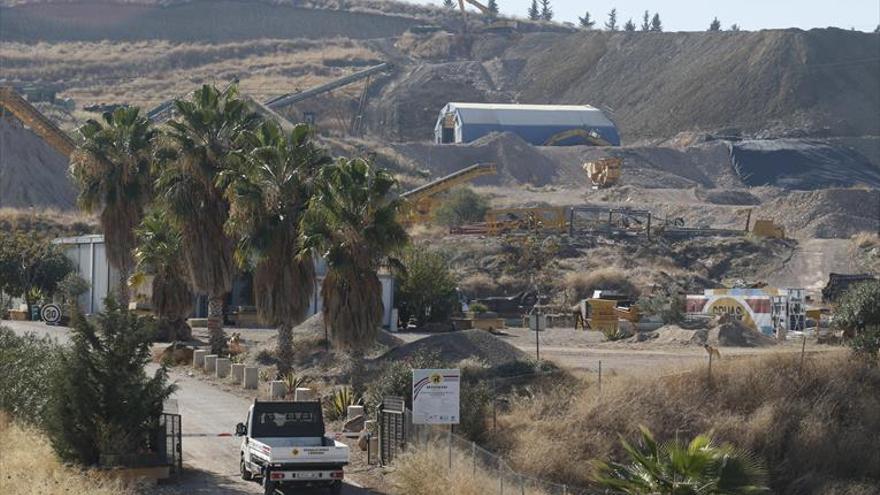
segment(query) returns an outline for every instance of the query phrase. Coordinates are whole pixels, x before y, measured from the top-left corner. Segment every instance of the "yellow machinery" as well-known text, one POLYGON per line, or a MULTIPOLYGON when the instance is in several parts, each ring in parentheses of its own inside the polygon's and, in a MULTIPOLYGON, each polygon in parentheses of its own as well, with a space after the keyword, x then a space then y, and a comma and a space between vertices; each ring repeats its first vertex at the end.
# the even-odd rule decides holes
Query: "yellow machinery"
POLYGON ((564 141, 575 138, 578 138, 584 141, 584 144, 588 144, 594 146, 612 146, 612 144, 603 138, 599 133, 594 130, 578 129, 572 129, 560 132, 552 136, 544 142, 543 146, 554 146, 564 141))
POLYGON ((582 166, 590 181, 591 187, 595 189, 607 187, 617 184, 621 178, 623 159, 618 157, 610 157, 588 162, 582 166))
POLYGON ((776 225, 772 220, 764 220, 760 219, 756 220, 752 228, 752 233, 757 236, 762 237, 784 239, 785 237, 785 230, 783 226, 776 225))
POLYGON ((497 174, 495 163, 480 163, 465 168, 407 192, 401 195, 407 200, 408 206, 404 222, 409 223, 425 222, 430 220, 436 207, 440 202, 437 196, 441 193, 447 191, 455 186, 482 176, 497 174))
POLYGON ((65 157, 69 157, 76 147, 72 139, 26 100, 19 95, 9 86, 0 87, 0 105, 12 114, 26 126, 42 138, 57 151, 65 157))
POLYGON ((538 207, 534 208, 518 208, 496 209, 489 210, 485 215, 487 233, 491 235, 497 235, 514 230, 556 230, 562 233, 567 232, 568 226, 564 207, 538 207))

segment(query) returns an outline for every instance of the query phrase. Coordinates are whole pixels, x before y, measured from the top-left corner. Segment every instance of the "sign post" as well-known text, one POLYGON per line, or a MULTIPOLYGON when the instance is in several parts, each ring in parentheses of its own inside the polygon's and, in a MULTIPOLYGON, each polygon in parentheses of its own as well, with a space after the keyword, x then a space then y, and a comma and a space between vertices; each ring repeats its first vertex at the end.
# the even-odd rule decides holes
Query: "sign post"
POLYGON ((413 401, 412 418, 413 424, 440 425, 445 424, 450 425, 459 424, 460 418, 460 369, 413 369, 412 392, 413 401))

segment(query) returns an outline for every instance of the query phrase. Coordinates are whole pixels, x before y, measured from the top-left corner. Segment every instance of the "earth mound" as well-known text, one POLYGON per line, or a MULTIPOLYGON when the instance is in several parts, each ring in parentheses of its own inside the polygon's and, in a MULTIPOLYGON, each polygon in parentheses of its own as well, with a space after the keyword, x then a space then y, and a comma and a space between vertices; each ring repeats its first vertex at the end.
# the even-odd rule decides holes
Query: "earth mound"
POLYGON ((762 347, 776 344, 774 340, 734 320, 720 322, 710 329, 697 329, 691 330, 682 328, 676 325, 666 325, 654 331, 639 333, 625 341, 627 342, 636 343, 648 343, 652 345, 668 345, 701 346, 707 344, 719 347, 762 347))
POLYGON ((482 330, 466 330, 462 331, 434 335, 396 348, 383 355, 382 359, 391 360, 407 359, 418 353, 427 352, 436 352, 445 360, 456 362, 470 358, 477 359, 492 367, 496 367, 514 362, 527 360, 526 354, 512 345, 482 330))
POLYGON ((62 210, 70 210, 75 208, 75 190, 67 175, 68 159, 57 152, 38 136, 23 126, 15 119, 0 118, 0 207, 28 208, 33 207, 50 207, 62 210))

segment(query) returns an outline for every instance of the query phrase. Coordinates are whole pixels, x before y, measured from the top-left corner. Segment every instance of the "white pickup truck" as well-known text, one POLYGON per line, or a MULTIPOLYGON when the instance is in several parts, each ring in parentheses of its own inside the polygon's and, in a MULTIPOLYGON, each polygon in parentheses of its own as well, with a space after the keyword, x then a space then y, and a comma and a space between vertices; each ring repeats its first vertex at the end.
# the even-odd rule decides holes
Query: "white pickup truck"
POLYGON ((350 451, 348 446, 326 435, 320 402, 315 401, 303 402, 281 401, 255 401, 248 411, 247 422, 236 425, 236 435, 243 437, 241 446, 240 468, 242 480, 261 480, 266 495, 275 495, 277 491, 290 487, 327 487, 333 495, 341 493, 344 474, 343 467, 348 464, 350 451))

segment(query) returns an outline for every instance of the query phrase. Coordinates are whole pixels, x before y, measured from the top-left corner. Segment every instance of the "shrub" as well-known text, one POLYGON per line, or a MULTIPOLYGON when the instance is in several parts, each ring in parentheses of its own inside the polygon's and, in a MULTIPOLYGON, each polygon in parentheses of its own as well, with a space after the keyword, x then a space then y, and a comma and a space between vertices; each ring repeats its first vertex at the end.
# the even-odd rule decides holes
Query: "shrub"
POLYGON ((46 240, 36 240, 29 236, 21 234, 13 236, 0 236, 0 291, 25 298, 28 306, 28 315, 31 311, 31 306, 37 302, 40 296, 49 297, 54 293, 58 285, 73 269, 72 263, 64 254, 59 247, 46 240))
POLYGON ((473 298, 485 297, 492 295, 498 291, 498 284, 488 275, 484 273, 477 273, 464 278, 460 283, 459 286, 466 295, 473 298))
POLYGON ((49 337, 39 338, 32 334, 19 337, 8 328, 0 327, 0 409, 14 416, 17 420, 33 424, 38 427, 43 427, 48 404, 50 378, 56 374, 61 348, 49 337))
POLYGON ((655 315, 659 316, 665 324, 676 324, 682 322, 684 318, 684 307, 682 299, 675 296, 662 294, 658 294, 649 297, 643 298, 638 301, 638 307, 640 312, 644 314, 655 315))
POLYGON ((352 387, 346 387, 335 388, 329 396, 325 398, 324 405, 324 415, 329 421, 344 420, 347 416, 348 406, 363 404, 363 398, 354 393, 352 387))
POLYGON ((469 310, 475 314, 480 314, 488 312, 489 310, 488 306, 484 304, 479 302, 474 303, 469 305, 469 310))
POLYGON ((282 377, 287 391, 287 396, 292 398, 295 394, 296 389, 299 388, 306 387, 311 382, 311 378, 304 375, 301 375, 291 372, 282 377))
POLYGON ((875 364, 880 350, 880 281, 859 283, 850 288, 843 296, 835 313, 834 322, 837 327, 842 329, 849 335, 853 337, 848 343, 857 355, 865 357, 875 364))
POLYGON ((151 359, 150 347, 153 330, 146 319, 140 318, 122 308, 112 300, 108 298, 105 313, 98 315, 95 326, 80 316, 76 316, 71 334, 72 345, 60 353, 57 372, 51 381, 49 392, 51 399, 48 407, 46 425, 55 450, 62 459, 88 465, 103 463, 114 464, 114 456, 122 456, 147 451, 165 400, 174 391, 174 386, 167 383, 167 374, 164 367, 159 369, 151 379, 146 376, 145 367, 151 359))
POLYGON ((616 291, 634 298, 639 296, 639 290, 630 280, 624 271, 609 267, 587 272, 572 272, 566 273, 563 282, 563 286, 574 298, 575 302, 591 297, 594 291, 599 289, 616 291))
POLYGON ((466 187, 453 189, 445 199, 442 205, 435 210, 435 219, 439 224, 450 227, 460 226, 467 223, 480 222, 484 220, 485 214, 489 208, 489 202, 485 197, 466 187))
POLYGON ((443 257, 422 247, 417 246, 406 249, 402 260, 404 269, 398 274, 395 299, 397 303, 401 320, 406 323, 414 319, 417 326, 421 326, 427 323, 445 321, 454 311, 458 303, 455 280, 443 257))

